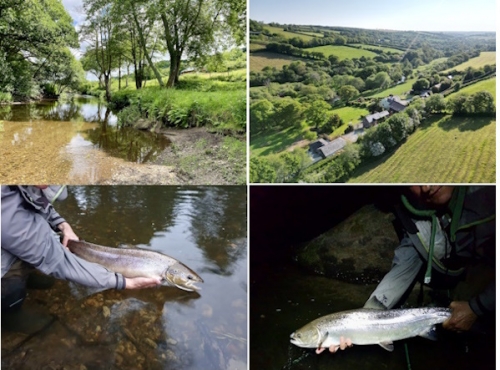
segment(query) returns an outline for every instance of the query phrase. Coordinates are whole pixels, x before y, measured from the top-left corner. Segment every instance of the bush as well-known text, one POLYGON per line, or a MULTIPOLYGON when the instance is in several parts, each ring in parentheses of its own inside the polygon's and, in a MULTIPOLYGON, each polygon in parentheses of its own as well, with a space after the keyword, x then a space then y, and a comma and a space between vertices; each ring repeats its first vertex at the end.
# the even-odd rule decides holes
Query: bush
POLYGON ((126 107, 117 114, 118 122, 119 126, 130 126, 137 122, 141 117, 141 113, 138 107, 136 106, 129 106, 127 107, 126 107))
POLYGON ((42 86, 42 93, 44 97, 51 98, 55 98, 58 96, 55 85, 50 83, 48 83, 43 85, 42 86))
POLYGON ((113 93, 109 105, 112 109, 117 109, 119 110, 124 108, 130 105, 131 103, 130 99, 131 99, 132 94, 133 96, 135 92, 134 90, 121 90, 113 93))
POLYGON ((12 94, 9 92, 0 92, 0 104, 3 103, 8 103, 12 101, 12 94))

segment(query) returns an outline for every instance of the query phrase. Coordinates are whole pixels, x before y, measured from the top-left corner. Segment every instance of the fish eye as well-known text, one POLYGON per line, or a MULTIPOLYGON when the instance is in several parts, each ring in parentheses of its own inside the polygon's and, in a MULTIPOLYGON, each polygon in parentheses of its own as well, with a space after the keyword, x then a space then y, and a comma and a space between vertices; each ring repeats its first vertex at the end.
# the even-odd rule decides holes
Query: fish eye
POLYGON ((186 277, 190 280, 193 280, 195 278, 191 275, 189 275, 186 277))
POLYGON ((298 337, 296 338, 301 338, 301 334, 299 333, 295 335, 298 337))

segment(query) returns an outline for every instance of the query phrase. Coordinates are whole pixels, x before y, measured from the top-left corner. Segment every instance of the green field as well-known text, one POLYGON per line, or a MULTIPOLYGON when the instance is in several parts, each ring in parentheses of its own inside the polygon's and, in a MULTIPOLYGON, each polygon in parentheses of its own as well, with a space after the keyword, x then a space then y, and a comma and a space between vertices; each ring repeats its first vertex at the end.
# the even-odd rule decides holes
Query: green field
POLYGON ((463 71, 469 67, 478 68, 483 66, 487 64, 496 64, 496 52, 492 51, 494 52, 481 52, 481 54, 477 57, 471 59, 466 62, 456 66, 450 69, 450 71, 452 70, 463 71))
POLYGON ((478 82, 467 86, 461 89, 457 93, 453 93, 447 96, 446 99, 448 99, 454 95, 459 93, 472 94, 477 93, 477 92, 486 90, 492 94, 496 102, 496 77, 495 77, 487 79, 478 82))
POLYGON ((373 45, 363 44, 351 44, 349 45, 356 46, 360 46, 364 49, 370 48, 373 49, 382 50, 385 52, 399 53, 400 54, 404 52, 401 50, 388 47, 377 46, 373 45))
POLYGON ((432 117, 427 121, 414 133, 394 152, 384 156, 371 163, 359 167, 348 182, 365 183, 477 183, 494 183, 496 179, 496 158, 495 147, 496 125, 495 120, 491 118, 464 117, 460 118, 448 115, 432 117))
POLYGON ((442 57, 444 58, 440 58, 433 60, 429 63, 418 67, 418 68, 415 69, 420 72, 423 71, 430 69, 435 65, 446 61, 449 58, 445 57, 442 57))
POLYGON ((327 57, 330 55, 336 55, 340 60, 356 58, 360 58, 363 56, 372 58, 378 55, 377 54, 367 50, 351 48, 352 47, 333 45, 325 45, 327 46, 322 46, 311 48, 307 48, 303 50, 321 52, 327 57))
POLYGON ((298 33, 314 37, 317 37, 320 38, 325 36, 321 33, 313 32, 301 31, 297 31, 297 33, 298 33))
POLYGON ((250 42, 250 52, 258 51, 267 49, 266 48, 266 43, 262 42, 254 42, 253 40, 251 41, 250 42))
POLYGON ((369 114, 369 111, 366 109, 354 107, 345 107, 333 110, 332 112, 338 114, 341 119, 343 120, 344 124, 336 129, 334 131, 329 137, 337 137, 343 135, 349 123, 355 124, 361 121, 360 115, 365 116, 369 114))
POLYGON ((381 97, 386 97, 390 95, 390 94, 399 96, 403 99, 411 89, 416 80, 415 79, 411 79, 406 81, 406 82, 376 93, 368 92, 368 94, 367 95, 363 94, 363 96, 372 98, 381 97))
POLYGON ((259 52, 257 53, 250 53, 250 71, 258 72, 262 70, 266 66, 272 67, 276 67, 278 69, 282 69, 283 65, 287 65, 294 61, 301 60, 303 59, 299 58, 282 54, 270 52, 259 52))
POLYGON ((268 133, 263 133, 256 135, 250 136, 250 144, 251 156, 264 156, 280 152, 284 150, 295 142, 302 139, 301 128, 297 128, 292 126, 284 130, 270 134, 268 133))
POLYGON ((314 38, 313 36, 307 35, 303 33, 297 33, 285 31, 282 28, 269 26, 267 26, 263 27, 271 32, 271 34, 276 34, 282 37, 289 39, 294 37, 308 41, 314 38))

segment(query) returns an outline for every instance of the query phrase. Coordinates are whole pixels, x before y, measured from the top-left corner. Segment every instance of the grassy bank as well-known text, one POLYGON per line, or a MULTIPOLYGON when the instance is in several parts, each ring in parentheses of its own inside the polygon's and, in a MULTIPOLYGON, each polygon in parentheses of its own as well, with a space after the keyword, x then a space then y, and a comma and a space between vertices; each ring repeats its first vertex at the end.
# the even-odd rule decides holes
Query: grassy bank
POLYGON ((119 124, 130 125, 141 119, 145 119, 151 122, 160 122, 166 127, 178 127, 182 128, 208 126, 220 130, 227 130, 244 132, 246 125, 246 105, 245 82, 228 82, 198 77, 193 77, 180 82, 179 88, 171 89, 162 89, 157 86, 147 87, 140 90, 123 90, 114 92, 111 104, 114 109, 121 110, 118 114, 119 124))

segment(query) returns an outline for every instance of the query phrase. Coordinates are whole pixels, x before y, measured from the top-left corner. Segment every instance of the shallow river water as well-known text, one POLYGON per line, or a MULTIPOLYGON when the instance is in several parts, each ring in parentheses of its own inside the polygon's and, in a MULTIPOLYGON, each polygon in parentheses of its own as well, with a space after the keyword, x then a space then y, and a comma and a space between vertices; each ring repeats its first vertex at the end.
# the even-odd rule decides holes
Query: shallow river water
POLYGON ((26 317, 16 325, 16 317, 9 318, 10 325, 7 330, 2 319, 2 368, 13 369, 247 369, 247 248, 246 225, 246 187, 79 186, 70 188, 70 197, 56 204, 58 212, 66 218, 80 238, 102 245, 115 246, 123 243, 167 254, 181 261, 198 273, 204 280, 199 293, 183 291, 174 287, 163 287, 131 291, 110 290, 98 292, 64 281, 57 281, 48 290, 30 289, 22 309, 26 317))
POLYGON ((3 121, 3 131, 0 131, 0 183, 24 183, 28 180, 32 183, 55 183, 86 184, 101 183, 112 178, 119 171, 125 167, 130 168, 154 161, 170 143, 163 135, 126 128, 117 128, 117 117, 97 99, 92 97, 76 97, 63 101, 44 101, 36 103, 0 106, 0 121, 3 121))

